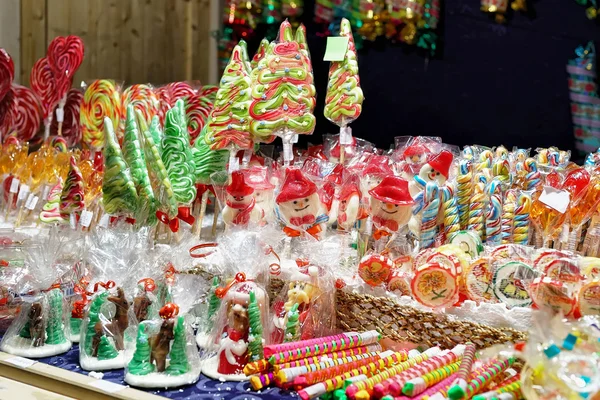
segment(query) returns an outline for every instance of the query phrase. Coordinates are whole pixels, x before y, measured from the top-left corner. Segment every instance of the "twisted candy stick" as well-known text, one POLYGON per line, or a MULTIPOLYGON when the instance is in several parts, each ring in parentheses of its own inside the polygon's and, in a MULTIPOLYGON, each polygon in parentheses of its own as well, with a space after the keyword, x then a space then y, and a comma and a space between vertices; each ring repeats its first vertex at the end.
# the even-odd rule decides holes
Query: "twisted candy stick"
POLYGON ((381 400, 427 400, 433 395, 437 393, 448 389, 452 382, 456 377, 456 374, 454 374, 449 376, 441 381, 428 388, 421 393, 417 396, 413 397, 405 396, 384 396, 381 400))
POLYGON ((476 176, 476 182, 473 193, 470 200, 469 209, 468 230, 475 231, 480 237, 483 240, 485 234, 484 229, 484 212, 483 212, 486 200, 485 191, 485 179, 481 173, 476 176))
POLYGON ((520 378, 518 375, 513 378, 510 378, 500 383, 500 386, 493 390, 473 396, 473 400, 491 400, 495 398, 499 398, 499 395, 505 393, 514 394, 514 397, 508 397, 512 399, 521 398, 521 385, 520 378))
POLYGON ((60 207, 60 211, 62 219, 68 219, 71 214, 78 214, 85 208, 84 197, 84 184, 83 177, 75 161, 75 157, 71 156, 70 159, 70 166, 66 181, 62 189, 60 198, 61 202, 60 207))
POLYGON ((526 190, 536 190, 541 183, 541 174, 538 170, 537 163, 534 158, 527 158, 524 164, 524 168, 527 173, 525 177, 526 185, 526 190))
POLYGON ((329 358, 334 359, 353 356, 370 352, 376 352, 381 351, 381 347, 377 342, 366 346, 362 346, 338 351, 317 356, 314 356, 301 359, 284 363, 273 365, 273 370, 276 372, 281 369, 302 366, 317 363, 323 358, 329 358))
POLYGON ((40 213, 40 220, 41 222, 49 224, 57 222, 60 223, 64 222, 60 212, 60 200, 62 191, 63 183, 60 177, 57 183, 49 192, 47 202, 40 213))
POLYGON ((502 217, 502 244, 512 243, 513 225, 515 216, 515 212, 517 197, 516 190, 511 189, 506 192, 505 197, 503 202, 502 217))
POLYGON ((521 193, 518 199, 518 205, 515 211, 513 234, 513 243, 518 244, 527 245, 529 241, 531 202, 532 204, 531 197, 528 193, 521 193))
POLYGON ((513 357, 502 361, 495 360, 486 365, 484 369, 468 383, 465 390, 465 394, 467 398, 471 398, 485 388, 495 378, 502 372, 509 368, 514 363, 515 359, 513 357))
POLYGON ((510 165, 508 159, 501 159, 503 160, 498 160, 493 164, 492 171, 493 177, 499 180, 502 185, 502 187, 506 187, 512 185, 512 180, 510 170, 510 165))
POLYGON ((486 169, 490 169, 492 167, 493 159, 493 153, 489 150, 483 150, 479 155, 479 162, 477 165, 477 169, 476 167, 477 172, 482 172, 486 169))
POLYGON ((452 188, 448 186, 444 186, 440 189, 441 191, 443 205, 444 219, 444 226, 445 234, 446 238, 451 238, 454 233, 460 231, 460 225, 459 216, 456 198, 453 194, 452 188))
POLYGON ((427 373, 419 377, 414 378, 405 383, 402 389, 402 393, 411 397, 421 394, 428 388, 448 378, 459 370, 460 362, 454 362, 456 363, 449 364, 435 370, 427 373))
POLYGON ((113 127, 118 126, 121 112, 121 99, 118 90, 113 81, 109 80, 97 80, 88 86, 85 91, 80 110, 80 120, 83 142, 92 149, 98 151, 103 149, 105 140, 104 135, 105 127, 103 118, 108 117, 111 122, 113 127))
POLYGON ((437 218, 438 216, 440 203, 439 198, 439 189, 436 183, 432 182, 427 182, 424 192, 424 196, 425 206, 422 212, 422 221, 420 231, 420 248, 423 249, 433 247, 437 233, 437 218))
MULTIPOLYGON (((121 98, 122 110, 126 110, 127 106, 131 104, 135 109, 140 111, 142 114, 146 123, 149 124, 154 116, 158 114, 159 108, 159 101, 157 96, 149 85, 141 84, 137 84, 129 87, 123 91, 121 98)), ((121 135, 125 128, 126 117, 126 113, 122 112, 120 118, 119 132, 121 135)))
POLYGON ((502 201, 501 182, 495 177, 488 187, 487 192, 488 192, 489 200, 488 208, 486 218, 486 239, 489 244, 501 244, 502 229, 501 225, 502 209, 502 201))
POLYGON ((311 63, 308 55, 292 37, 292 29, 289 22, 285 21, 280 26, 279 43, 271 44, 266 56, 259 63, 257 68, 252 75, 252 101, 249 112, 251 120, 250 129, 255 141, 265 142, 270 140, 274 134, 310 134, 314 131, 316 120, 312 113, 316 102, 311 63))
POLYGON ((467 381, 469 378, 475 358, 475 354, 476 348, 473 343, 468 342, 466 345, 460 367, 456 375, 456 380, 453 385, 448 392, 449 397, 453 400, 457 400, 464 397, 467 385, 467 381))
POLYGON ((473 176, 472 170, 474 166, 470 160, 461 160, 459 166, 459 173, 457 177, 457 186, 458 208, 460 219, 460 224, 462 229, 466 229, 468 224, 469 216, 469 206, 471 197, 473 193, 473 184, 472 180, 473 176))
POLYGON ((31 89, 14 83, 12 87, 15 95, 16 104, 12 111, 14 111, 12 122, 13 131, 16 131, 17 137, 20 141, 29 141, 35 136, 39 129, 43 115, 42 106, 39 99, 31 89))
POLYGON ((362 104, 364 99, 358 74, 358 65, 355 47, 350 23, 346 18, 342 18, 340 28, 340 36, 350 38, 346 52, 342 61, 332 62, 329 71, 329 78, 325 103, 324 114, 326 118, 338 126, 343 127, 358 118, 362 110, 362 104))

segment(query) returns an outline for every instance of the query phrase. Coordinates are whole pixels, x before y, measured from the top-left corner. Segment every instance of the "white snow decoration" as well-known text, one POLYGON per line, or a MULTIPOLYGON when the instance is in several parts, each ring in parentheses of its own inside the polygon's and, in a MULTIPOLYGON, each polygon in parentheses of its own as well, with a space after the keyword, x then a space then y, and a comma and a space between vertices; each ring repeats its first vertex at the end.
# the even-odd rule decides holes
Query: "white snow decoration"
POLYGON ((65 353, 70 349, 72 345, 71 341, 67 340, 63 343, 59 344, 45 344, 42 346, 36 347, 32 346, 32 340, 18 336, 13 336, 5 341, 0 348, 0 350, 13 355, 29 358, 43 358, 65 353))

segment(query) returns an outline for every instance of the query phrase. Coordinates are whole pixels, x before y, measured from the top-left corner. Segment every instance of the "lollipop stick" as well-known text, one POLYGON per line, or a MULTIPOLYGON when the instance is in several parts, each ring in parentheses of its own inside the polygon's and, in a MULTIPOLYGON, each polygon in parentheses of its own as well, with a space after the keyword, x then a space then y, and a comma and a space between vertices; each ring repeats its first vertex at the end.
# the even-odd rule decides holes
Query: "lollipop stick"
POLYGON ((215 195, 215 201, 213 219, 212 229, 211 233, 212 237, 216 237, 217 227, 218 218, 219 212, 219 205, 215 195))
POLYGON ((195 233, 199 239, 201 236, 202 229, 204 216, 205 216, 208 199, 209 190, 207 190, 202 194, 199 214, 197 219, 197 223, 195 233))

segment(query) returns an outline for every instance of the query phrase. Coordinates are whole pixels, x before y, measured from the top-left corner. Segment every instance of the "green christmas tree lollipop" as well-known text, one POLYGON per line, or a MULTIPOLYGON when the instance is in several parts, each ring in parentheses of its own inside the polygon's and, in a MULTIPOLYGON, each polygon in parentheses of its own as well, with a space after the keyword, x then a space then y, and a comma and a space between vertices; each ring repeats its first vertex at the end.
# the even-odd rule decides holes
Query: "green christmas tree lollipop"
POLYGON ((172 346, 169 354, 170 360, 169 365, 166 369, 166 373, 170 375, 181 375, 187 373, 190 369, 186 351, 186 343, 187 343, 183 316, 179 316, 173 330, 174 338, 172 346))
POLYGON ((299 317, 298 306, 297 302, 290 310, 287 314, 287 319, 284 337, 284 342, 295 342, 300 340, 299 317))
POLYGON ((62 218, 68 220, 71 214, 80 214, 85 207, 84 198, 84 182, 83 177, 76 163, 75 158, 71 155, 70 162, 69 171, 60 196, 60 213, 62 218))
POLYGON ((138 202, 136 220, 140 223, 145 223, 149 225, 153 225, 157 222, 156 213, 156 201, 152 187, 144 158, 135 117, 135 113, 133 105, 128 105, 127 110, 126 124, 123 142, 123 156, 129 167, 130 172, 138 194, 138 202))
POLYGON ((205 139, 207 130, 207 126, 205 125, 194 145, 194 149, 196 150, 193 155, 195 159, 195 164, 196 168, 195 172, 196 182, 203 184, 211 184, 210 176, 212 173, 225 170, 228 159, 229 153, 227 150, 211 150, 205 139))
POLYGON ((65 343, 66 341, 63 324, 63 295, 61 289, 53 289, 48 293, 49 311, 48 322, 46 328, 46 344, 53 344, 55 345, 65 343))
POLYGON ((253 70, 257 67, 260 60, 264 58, 268 47, 269 47, 269 41, 265 38, 263 38, 260 43, 259 47, 256 53, 250 63, 251 65, 251 70, 253 70))
POLYGON ((105 138, 104 157, 105 169, 102 188, 104 209, 109 214, 133 214, 137 211, 138 197, 134 183, 113 129, 112 122, 109 118, 105 118, 105 138))
POLYGON ((134 375, 146 375, 154 371, 154 366, 151 362, 150 355, 151 351, 148 336, 144 333, 145 325, 141 324, 138 327, 135 351, 132 359, 127 366, 128 372, 134 375))
POLYGON ((250 299, 248 309, 249 330, 248 347, 250 359, 252 361, 257 361, 264 358, 263 353, 263 328, 261 318, 261 312, 254 292, 250 292, 250 299))
POLYGON ((118 351, 116 349, 108 339, 107 335, 103 335, 100 340, 98 348, 98 354, 97 359, 101 360, 115 359, 118 355, 118 351))

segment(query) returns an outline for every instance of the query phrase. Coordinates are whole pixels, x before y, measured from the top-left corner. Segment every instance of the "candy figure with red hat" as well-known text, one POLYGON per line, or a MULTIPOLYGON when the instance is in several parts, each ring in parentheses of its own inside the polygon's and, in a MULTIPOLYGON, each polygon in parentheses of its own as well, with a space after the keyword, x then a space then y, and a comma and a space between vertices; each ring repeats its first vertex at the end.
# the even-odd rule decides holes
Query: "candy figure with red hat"
POLYGON ((361 206, 361 194, 359 185, 360 183, 357 175, 353 173, 346 181, 342 187, 339 197, 339 206, 337 218, 338 226, 346 231, 350 231, 354 226, 358 219, 363 219, 367 217, 365 210, 361 206))
POLYGON ((376 229, 373 234, 374 239, 377 240, 386 236, 391 236, 396 233, 404 226, 408 223, 412 214, 412 207, 414 202, 409 192, 407 181, 399 177, 393 176, 386 176, 379 185, 369 191, 371 198, 371 213, 373 224, 376 229))
POLYGON ((298 268, 290 275, 289 283, 286 294, 285 302, 281 301, 276 301, 273 306, 273 319, 274 329, 272 337, 274 342, 280 342, 284 340, 284 333, 286 328, 288 312, 297 304, 299 316, 300 334, 301 340, 312 338, 314 330, 311 324, 310 314, 312 301, 319 295, 319 288, 318 279, 319 269, 315 266, 302 265, 309 263, 304 260, 297 260, 298 268))
POLYGON ((371 155, 362 171, 361 189, 364 200, 368 203, 370 198, 369 191, 381 183, 384 177, 391 175, 394 175, 393 171, 389 165, 389 160, 387 156, 381 155, 371 155))
POLYGON ((234 171, 231 175, 231 183, 227 186, 226 193, 226 203, 222 214, 224 223, 227 225, 247 226, 250 222, 257 223, 261 218, 262 212, 255 206, 254 189, 245 182, 244 174, 240 171, 234 171))
POLYGON ((255 207, 262 215, 261 220, 262 222, 270 221, 273 213, 274 205, 274 192, 275 186, 270 182, 268 177, 269 175, 266 167, 253 166, 253 167, 243 170, 246 183, 254 190, 253 195, 255 202, 255 207))
MULTIPOLYGON (((243 372, 243 368, 250 360, 251 346, 250 341, 252 335, 251 330, 253 319, 257 318, 260 325, 264 326, 265 312, 268 301, 265 291, 256 283, 246 279, 244 274, 238 273, 233 281, 223 288, 218 289, 217 296, 222 296, 221 308, 218 314, 218 319, 215 324, 213 330, 218 348, 216 355, 212 354, 210 358, 206 359, 203 364, 203 372, 208 376, 214 379, 221 379, 231 381, 240 381, 248 379, 243 372), (252 315, 252 305, 258 305, 259 316, 252 315)), ((263 336, 256 338, 259 342, 264 342, 263 336)))
POLYGON ((451 152, 447 150, 443 150, 420 168, 419 174, 415 176, 409 185, 410 194, 414 199, 421 192, 422 192, 427 182, 436 182, 439 186, 443 186, 448 178, 451 165, 453 160, 453 156, 451 152))
POLYGON ((276 199, 277 208, 276 210, 278 217, 285 225, 284 232, 290 237, 295 237, 299 236, 304 232, 308 233, 318 239, 323 228, 321 225, 327 222, 328 216, 322 212, 323 207, 318 192, 317 186, 303 174, 300 169, 288 169, 284 182, 276 199))

